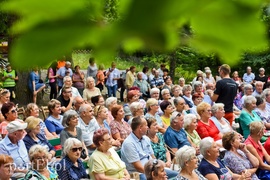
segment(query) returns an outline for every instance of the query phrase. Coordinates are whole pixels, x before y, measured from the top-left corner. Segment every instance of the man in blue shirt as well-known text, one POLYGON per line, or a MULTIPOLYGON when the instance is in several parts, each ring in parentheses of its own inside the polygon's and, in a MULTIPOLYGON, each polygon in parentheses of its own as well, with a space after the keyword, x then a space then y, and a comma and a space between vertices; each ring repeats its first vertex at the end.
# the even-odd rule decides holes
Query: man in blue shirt
POLYGON ((24 130, 27 126, 27 124, 22 121, 15 120, 15 121, 10 122, 7 126, 8 135, 1 141, 0 142, 0 154, 5 154, 10 156, 13 158, 15 166, 14 174, 11 176, 14 178, 23 178, 28 170, 28 167, 30 163, 27 150, 25 145, 22 139, 24 135, 25 131, 24 130))
POLYGON ((187 136, 184 130, 183 131, 184 117, 182 113, 174 112, 173 112, 170 119, 170 125, 167 129, 164 135, 164 139, 166 144, 171 148, 174 153, 180 148, 184 146, 185 145, 191 146, 187 138, 187 136))

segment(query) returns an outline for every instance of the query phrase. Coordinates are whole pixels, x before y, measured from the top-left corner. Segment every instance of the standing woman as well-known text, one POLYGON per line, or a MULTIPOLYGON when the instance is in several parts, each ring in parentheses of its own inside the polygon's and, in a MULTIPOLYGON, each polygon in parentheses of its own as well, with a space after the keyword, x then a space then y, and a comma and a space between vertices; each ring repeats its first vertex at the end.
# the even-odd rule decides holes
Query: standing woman
POLYGON ((45 84, 42 82, 40 82, 40 77, 38 73, 38 67, 34 67, 32 72, 31 72, 29 77, 28 86, 30 90, 33 94, 33 103, 36 103, 37 93, 41 91, 45 88, 45 84))
POLYGON ((50 99, 56 99, 57 97, 57 92, 58 94, 57 87, 57 78, 58 76, 56 72, 57 72, 57 62, 55 61, 53 62, 52 63, 49 68, 47 74, 49 80, 49 84, 51 88, 50 95, 50 99))
POLYGON ((87 77, 91 77, 90 76, 94 78, 96 81, 97 67, 95 62, 95 58, 91 57, 89 60, 89 65, 87 69, 87 77))
POLYGON ((2 79, 3 81, 3 86, 4 88, 9 90, 11 95, 10 98, 11 100, 15 99, 15 94, 14 90, 15 92, 16 81, 18 81, 18 76, 16 71, 12 69, 11 65, 9 64, 7 64, 6 67, 6 71, 4 71, 2 79))
POLYGON ((78 65, 75 66, 75 71, 72 76, 73 86, 77 88, 81 96, 83 96, 84 84, 84 74, 81 70, 80 72, 80 66, 78 65))
POLYGON ((99 66, 96 76, 97 83, 95 84, 97 84, 96 87, 100 89, 100 91, 101 93, 104 88, 104 84, 105 80, 106 77, 104 73, 104 68, 105 70, 104 64, 103 64, 99 65, 99 66))

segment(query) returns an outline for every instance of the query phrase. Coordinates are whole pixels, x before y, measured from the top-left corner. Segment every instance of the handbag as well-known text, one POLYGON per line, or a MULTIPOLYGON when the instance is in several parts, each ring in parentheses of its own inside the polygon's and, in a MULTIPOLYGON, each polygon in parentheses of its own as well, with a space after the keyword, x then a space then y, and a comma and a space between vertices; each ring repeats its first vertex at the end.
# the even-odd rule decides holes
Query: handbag
POLYGON ((81 154, 81 156, 79 156, 83 159, 86 159, 87 157, 86 150, 84 149, 82 149, 81 154))

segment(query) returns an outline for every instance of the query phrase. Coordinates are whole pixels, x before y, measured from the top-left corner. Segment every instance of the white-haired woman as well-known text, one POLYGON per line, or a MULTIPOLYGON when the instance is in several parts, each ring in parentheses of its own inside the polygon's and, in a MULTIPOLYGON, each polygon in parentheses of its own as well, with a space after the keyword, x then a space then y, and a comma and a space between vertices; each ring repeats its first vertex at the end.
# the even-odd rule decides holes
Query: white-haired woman
POLYGON ((49 166, 47 166, 49 153, 46 148, 38 144, 33 146, 32 146, 29 151, 29 158, 31 162, 31 168, 26 174, 24 178, 26 180, 38 179, 39 180, 45 180, 49 179, 52 180, 56 180, 58 179, 58 175, 55 169, 49 166))
POLYGON ((109 125, 111 122, 112 120, 113 122, 114 118, 111 113, 111 110, 114 105, 117 105, 117 98, 115 97, 110 97, 106 99, 105 104, 105 105, 108 109, 108 116, 107 121, 109 125))
POLYGON ((241 99, 240 102, 241 100, 241 106, 245 105, 244 104, 244 101, 246 97, 252 95, 253 91, 253 86, 250 84, 245 84, 243 90, 244 94, 241 99))
POLYGON ((219 158, 218 160, 219 154, 219 147, 212 137, 207 137, 203 139, 202 139, 200 143, 200 151, 203 156, 203 158, 198 168, 198 169, 203 176, 210 180, 218 180, 237 179, 250 179, 250 174, 246 174, 240 175, 232 173, 223 163, 219 158))
POLYGON ((63 120, 62 124, 65 128, 61 131, 60 136, 61 144, 63 148, 65 141, 69 138, 76 138, 82 142, 82 146, 84 150, 85 155, 86 156, 81 158, 86 159, 88 156, 88 151, 84 143, 82 135, 82 131, 78 126, 77 128, 78 122, 78 115, 76 111, 72 110, 69 110, 65 112, 63 116, 63 120))
POLYGON ((139 116, 143 116, 144 114, 144 109, 141 103, 139 102, 134 102, 130 104, 130 108, 129 106, 132 116, 129 120, 128 123, 131 124, 133 118, 139 116))
POLYGON ((189 107, 190 108, 192 108, 194 105, 192 98, 191 91, 192 93, 192 86, 190 85, 184 85, 183 90, 182 88, 183 93, 183 97, 186 103, 189 107))
POLYGON ((243 108, 240 115, 239 119, 241 130, 242 128, 244 138, 247 138, 250 133, 249 126, 251 122, 256 121, 261 121, 260 117, 258 115, 254 110, 256 107, 256 99, 255 97, 250 95, 251 96, 246 96, 244 101, 243 108))
POLYGON ((176 178, 178 180, 191 180, 195 179, 200 180, 206 180, 206 178, 197 170, 198 164, 198 159, 196 155, 196 151, 195 148, 185 145, 177 151, 175 155, 176 159, 176 163, 180 165, 178 166, 182 169, 181 170, 179 174, 176 178))
POLYGON ((89 101, 87 102, 91 103, 91 97, 99 95, 101 95, 100 89, 96 87, 95 86, 95 81, 93 77, 87 77, 86 82, 86 86, 84 90, 83 91, 83 99, 89 101))
POLYGON ((215 125, 221 133, 224 133, 233 131, 232 127, 230 125, 229 121, 224 118, 225 113, 224 108, 224 104, 222 103, 216 103, 211 107, 212 117, 210 118, 214 123, 215 125))
POLYGON ((197 120, 197 119, 196 115, 192 114, 188 114, 184 116, 184 129, 187 135, 187 137, 190 143, 196 150, 197 154, 199 153, 199 147, 201 139, 196 130, 198 125, 197 120))
POLYGON ((83 149, 81 141, 75 138, 70 138, 66 140, 63 147, 63 151, 64 157, 56 166, 57 172, 59 176, 59 180, 60 179, 76 180, 84 178, 88 178, 88 176, 81 160, 80 159, 82 149, 83 149))

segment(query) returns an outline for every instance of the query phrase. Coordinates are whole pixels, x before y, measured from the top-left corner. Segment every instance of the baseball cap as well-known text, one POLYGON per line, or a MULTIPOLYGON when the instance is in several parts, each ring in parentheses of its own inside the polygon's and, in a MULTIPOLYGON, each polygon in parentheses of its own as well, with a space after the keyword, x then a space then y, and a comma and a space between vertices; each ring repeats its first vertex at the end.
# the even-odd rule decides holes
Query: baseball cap
POLYGON ((24 121, 19 120, 15 120, 11 122, 7 125, 7 129, 8 133, 12 133, 18 130, 22 130, 26 128, 27 127, 27 123, 22 122, 24 121))

